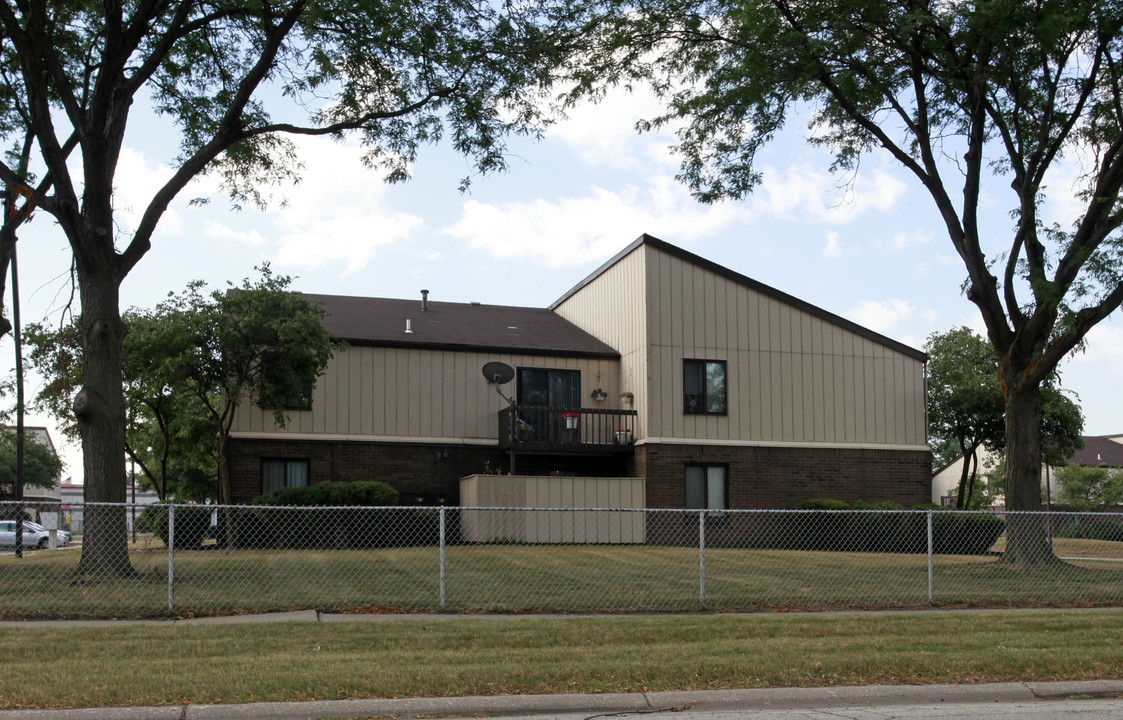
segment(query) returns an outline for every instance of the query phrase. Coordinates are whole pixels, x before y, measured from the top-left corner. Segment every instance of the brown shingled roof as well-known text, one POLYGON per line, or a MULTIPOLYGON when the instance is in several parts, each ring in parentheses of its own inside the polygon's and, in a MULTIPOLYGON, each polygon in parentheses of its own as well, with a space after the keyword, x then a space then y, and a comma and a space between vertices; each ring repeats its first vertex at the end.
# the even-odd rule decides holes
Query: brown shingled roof
POLYGON ((507 352, 536 355, 619 358, 617 351, 548 309, 429 301, 427 311, 422 310, 420 299, 412 300, 305 294, 308 299, 321 304, 326 312, 325 327, 334 337, 354 345, 475 351, 507 352), (407 319, 412 332, 406 333, 407 319))
POLYGON ((1112 440, 1108 437, 1083 436, 1085 447, 1072 455, 1066 462, 1072 464, 1091 466, 1123 467, 1123 444, 1112 440))

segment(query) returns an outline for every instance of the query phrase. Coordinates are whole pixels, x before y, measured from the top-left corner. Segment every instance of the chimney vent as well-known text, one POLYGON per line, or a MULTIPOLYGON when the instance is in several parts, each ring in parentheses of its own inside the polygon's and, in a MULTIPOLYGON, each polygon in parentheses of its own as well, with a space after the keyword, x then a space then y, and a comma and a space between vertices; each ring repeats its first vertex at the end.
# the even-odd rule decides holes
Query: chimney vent
POLYGON ((411 321, 410 319, 406 319, 405 324, 406 322, 405 333, 410 334, 414 333, 413 332, 411 328, 411 321))
POLYGON ((429 310, 428 303, 428 296, 429 292, 426 288, 421 290, 422 299, 421 308, 423 312, 427 311, 429 310))

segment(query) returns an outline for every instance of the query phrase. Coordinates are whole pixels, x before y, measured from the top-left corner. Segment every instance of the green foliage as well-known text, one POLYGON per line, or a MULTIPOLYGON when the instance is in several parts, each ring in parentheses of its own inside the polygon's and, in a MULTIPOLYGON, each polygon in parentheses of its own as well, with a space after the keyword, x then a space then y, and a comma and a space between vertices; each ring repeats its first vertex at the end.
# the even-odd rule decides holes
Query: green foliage
POLYGON ((765 545, 805 550, 855 552, 926 553, 928 548, 926 511, 935 511, 933 519, 933 553, 977 555, 986 553, 1005 529, 1004 521, 992 515, 977 513, 959 513, 934 505, 917 506, 905 512, 900 504, 890 501, 869 502, 857 501, 852 505, 834 499, 813 499, 797 502, 796 509, 817 511, 790 517, 777 531, 777 537, 768 539, 765 545))
POLYGON ((818 498, 814 499, 808 499, 798 502, 794 505, 794 509, 801 510, 848 510, 852 508, 849 504, 839 500, 818 498))
POLYGON ((1103 518, 1088 519, 1083 517, 1080 522, 1068 523, 1060 528, 1056 536, 1060 538, 1080 538, 1092 540, 1123 542, 1123 520, 1103 518))
POLYGON ((318 482, 305 487, 279 488, 254 499, 253 504, 273 506, 371 506, 375 507, 396 506, 399 500, 399 492, 387 483, 375 481, 349 482, 318 482))
MULTIPOLYGON (((56 487, 63 468, 63 464, 54 449, 37 441, 34 436, 25 433, 24 442, 24 473, 23 478, 25 486, 48 489, 56 487)), ((0 434, 0 484, 14 485, 16 478, 16 433, 9 430, 2 430, 0 434)))
MULTIPOLYGON (((929 434, 933 448, 943 448, 943 454, 934 460, 934 464, 943 465, 959 456, 965 458, 956 494, 962 509, 979 509, 990 506, 992 497, 979 483, 978 465, 982 448, 996 454, 1004 451, 1006 436, 1005 398, 999 376, 999 358, 992 345, 969 328, 961 327, 930 335, 925 345, 928 356, 928 402, 929 434)), ((1043 380, 1041 391, 1043 408, 1041 429, 1044 461, 1056 464, 1082 447, 1083 416, 1078 405, 1065 394, 1054 375, 1043 380)), ((989 479, 988 485, 993 488, 1002 488, 1002 477, 989 479)))
MULTIPOLYGON (((177 505, 174 509, 174 543, 176 549, 195 549, 199 547, 210 529, 213 508, 202 505, 177 505)), ((139 532, 152 533, 167 545, 169 541, 169 530, 172 516, 169 511, 169 504, 161 502, 144 507, 136 519, 136 528, 139 532)))
POLYGON ((1057 469, 1055 480, 1059 489, 1058 498, 1061 503, 1083 510, 1106 508, 1115 508, 1123 503, 1123 472, 1116 468, 1096 467, 1076 465, 1068 465, 1057 469))
POLYGON ((1005 432, 1004 419, 1005 404, 998 376, 998 359, 993 347, 983 338, 967 327, 958 327, 943 333, 934 333, 928 337, 924 349, 928 356, 928 431, 932 448, 945 447, 944 454, 934 457, 933 464, 941 467, 959 456, 968 456, 984 445, 994 448, 1000 445, 1005 432))
MULTIPOLYGON (((217 496, 216 471, 219 449, 214 439, 227 437, 238 402, 245 396, 272 412, 279 425, 285 425, 285 404, 291 397, 308 396, 332 353, 332 341, 322 324, 323 312, 316 304, 289 290, 290 277, 273 275, 268 265, 261 266, 259 278, 223 292, 206 293, 203 283, 194 282, 182 294, 171 294, 153 310, 131 310, 122 317, 129 331, 122 344, 122 367, 127 405, 126 450, 137 466, 143 484, 154 489, 163 500, 174 495, 179 501, 212 499, 217 496)), ((36 407, 56 417, 71 437, 77 437, 77 427, 71 407, 82 384, 82 352, 77 321, 56 330, 33 324, 26 333, 33 365, 48 381, 36 397, 36 407)))
POLYGON ((321 548, 383 547, 399 544, 411 539, 413 528, 403 529, 401 522, 417 520, 412 514, 402 514, 393 509, 399 502, 399 491, 384 483, 375 481, 358 482, 323 482, 304 487, 276 489, 252 501, 263 509, 237 514, 233 521, 233 543, 239 546, 277 546, 291 548, 321 548))

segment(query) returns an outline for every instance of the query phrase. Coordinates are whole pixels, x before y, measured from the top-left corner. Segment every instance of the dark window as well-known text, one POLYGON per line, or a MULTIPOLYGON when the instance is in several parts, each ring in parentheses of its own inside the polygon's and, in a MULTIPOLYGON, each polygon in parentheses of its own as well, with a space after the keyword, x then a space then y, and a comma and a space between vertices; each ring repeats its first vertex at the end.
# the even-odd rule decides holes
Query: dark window
POLYGON ((284 410, 293 410, 304 411, 311 410, 312 401, 311 392, 305 392, 289 398, 284 402, 284 410))
POLYGON ((684 413, 689 414, 727 414, 726 392, 726 361, 694 360, 684 360, 684 413))
POLYGON ((281 488, 304 487, 309 484, 309 461, 305 459, 263 459, 261 464, 262 484, 262 494, 281 488))
POLYGON ((580 407, 580 371, 536 368, 517 368, 517 402, 522 408, 517 419, 526 425, 525 439, 532 442, 556 443, 573 441, 576 429, 579 418, 567 420, 561 410, 577 411, 580 407))
POLYGON ((518 368, 517 396, 518 404, 558 408, 580 408, 580 372, 575 370, 562 370, 535 368, 518 368))
POLYGON ((685 469, 685 508, 690 509, 699 509, 722 510, 728 509, 727 480, 727 467, 723 465, 687 465, 685 469))

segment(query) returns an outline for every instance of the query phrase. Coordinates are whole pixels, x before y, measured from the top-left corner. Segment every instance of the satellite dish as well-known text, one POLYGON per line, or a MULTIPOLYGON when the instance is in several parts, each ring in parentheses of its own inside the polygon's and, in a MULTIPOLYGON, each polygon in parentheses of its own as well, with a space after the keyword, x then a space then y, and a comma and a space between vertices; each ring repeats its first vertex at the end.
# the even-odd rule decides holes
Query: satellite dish
POLYGON ((497 385, 502 385, 511 381, 515 375, 514 369, 510 366, 502 362, 487 362, 482 368, 482 372, 488 383, 493 383, 497 385))

